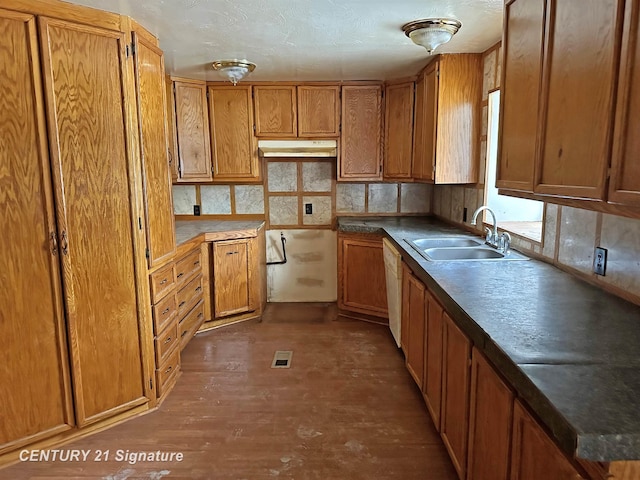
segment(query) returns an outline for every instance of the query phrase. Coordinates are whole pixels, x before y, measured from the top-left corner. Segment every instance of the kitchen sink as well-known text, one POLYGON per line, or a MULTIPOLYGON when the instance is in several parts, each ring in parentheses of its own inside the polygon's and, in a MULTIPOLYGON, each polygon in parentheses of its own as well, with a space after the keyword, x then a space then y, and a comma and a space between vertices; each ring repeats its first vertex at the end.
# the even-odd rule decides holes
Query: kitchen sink
POLYGON ((529 260, 529 258, 517 252, 510 250, 505 254, 495 249, 481 243, 481 241, 469 238, 459 237, 461 238, 429 238, 413 240, 404 239, 406 242, 428 261, 498 261, 529 260))

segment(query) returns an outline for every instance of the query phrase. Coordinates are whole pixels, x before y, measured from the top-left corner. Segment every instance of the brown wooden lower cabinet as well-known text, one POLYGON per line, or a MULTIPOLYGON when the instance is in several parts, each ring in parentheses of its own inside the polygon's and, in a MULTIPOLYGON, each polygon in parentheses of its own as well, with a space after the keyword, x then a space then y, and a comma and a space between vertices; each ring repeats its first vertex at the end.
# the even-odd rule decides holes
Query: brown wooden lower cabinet
POLYGON ((465 479, 466 471, 469 403, 469 384, 470 376, 471 342, 445 312, 443 325, 444 329, 443 338, 443 377, 442 390, 441 435, 458 475, 461 480, 465 479))
POLYGON ((510 453, 514 395, 511 390, 477 349, 473 348, 472 358, 469 433, 469 447, 467 467, 467 478, 475 480, 507 480, 509 476, 510 453))
POLYGON ((407 267, 403 271, 403 283, 406 287, 403 291, 403 304, 402 315, 404 319, 402 323, 406 331, 404 348, 407 368, 418 386, 422 389, 423 385, 425 354, 424 356, 425 340, 425 295, 426 291, 425 287, 420 280, 415 277, 407 267))
POLYGON ((426 301, 425 377, 423 384, 423 396, 437 431, 440 431, 441 419, 442 375, 443 360, 442 356, 443 348, 443 316, 444 312, 443 308, 433 295, 427 292, 426 301))
POLYGON ((583 478, 535 420, 530 416, 520 402, 516 400, 514 407, 513 436, 511 459, 511 480, 538 480, 542 479, 565 480, 575 480, 583 478))
POLYGON ((338 305, 340 309, 377 317, 388 318, 385 272, 382 242, 382 237, 375 235, 351 234, 340 234, 338 238, 338 305))

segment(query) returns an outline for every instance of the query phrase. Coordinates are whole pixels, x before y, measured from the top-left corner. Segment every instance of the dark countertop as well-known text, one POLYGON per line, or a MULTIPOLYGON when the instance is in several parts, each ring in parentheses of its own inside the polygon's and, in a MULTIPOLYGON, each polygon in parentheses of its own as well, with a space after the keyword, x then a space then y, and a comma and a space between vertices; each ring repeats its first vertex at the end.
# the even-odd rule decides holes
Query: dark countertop
POLYGON ((380 233, 391 239, 414 272, 436 295, 450 314, 478 348, 489 358, 521 397, 554 434, 560 445, 568 454, 593 461, 640 460, 640 308, 545 263, 536 260, 503 262, 429 262, 419 255, 403 240, 432 236, 471 235, 434 219, 413 217, 381 218, 344 217, 339 219, 339 230, 345 232, 380 233))
POLYGON ((198 220, 175 220, 176 240, 176 245, 179 246, 188 242, 199 235, 205 235, 205 240, 211 241, 221 239, 217 233, 232 238, 239 238, 238 235, 255 235, 258 229, 264 225, 264 221, 236 221, 198 220))

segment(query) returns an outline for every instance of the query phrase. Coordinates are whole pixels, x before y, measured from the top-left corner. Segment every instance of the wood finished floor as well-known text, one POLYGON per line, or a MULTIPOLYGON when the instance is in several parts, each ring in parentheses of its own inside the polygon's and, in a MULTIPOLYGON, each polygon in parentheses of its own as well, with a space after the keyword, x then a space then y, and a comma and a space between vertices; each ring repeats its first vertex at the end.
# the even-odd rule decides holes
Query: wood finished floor
POLYGON ((260 480, 265 479, 372 480, 387 479, 455 480, 456 475, 440 438, 434 428, 419 392, 405 368, 403 357, 395 345, 387 327, 337 317, 335 305, 297 304, 270 304, 261 322, 250 322, 200 334, 183 350, 182 364, 183 373, 173 391, 158 410, 108 430, 64 446, 60 449, 111 450, 111 461, 67 464, 61 462, 16 464, 0 471, 1 479, 162 479, 260 480), (184 461, 130 464, 112 459, 117 449, 136 451, 175 451, 184 453, 184 461), (294 351, 290 369, 270 369, 275 350, 294 351))

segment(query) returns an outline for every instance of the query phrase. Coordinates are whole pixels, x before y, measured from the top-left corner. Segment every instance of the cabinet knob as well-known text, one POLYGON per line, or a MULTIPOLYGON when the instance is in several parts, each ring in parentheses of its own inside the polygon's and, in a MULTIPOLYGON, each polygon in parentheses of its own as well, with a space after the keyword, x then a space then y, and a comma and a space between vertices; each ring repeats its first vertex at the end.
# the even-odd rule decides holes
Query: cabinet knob
POLYGON ((165 341, 164 343, 165 345, 171 342, 172 341, 172 337, 168 337, 165 341))
POLYGON ((184 274, 184 272, 182 272, 178 274, 177 277, 177 278, 181 278, 184 274))
POLYGON ((168 367, 165 371, 165 375, 166 374, 172 371, 172 366, 168 367))
POLYGON ((68 255, 68 241, 67 234, 65 230, 63 230, 61 236, 61 246, 62 252, 65 256, 68 255))
POLYGON ((232 255, 240 253, 237 251, 233 251, 235 252, 227 252, 226 255, 232 255))
POLYGON ((187 330, 186 330, 182 332, 181 337, 183 337, 187 334, 187 330))
POLYGON ((57 237, 55 232, 51 232, 50 234, 51 252, 53 256, 56 256, 58 252, 58 248, 57 237))
POLYGON ((194 266, 196 266, 200 265, 200 261, 196 261, 195 263, 194 261, 194 266))
POLYGON ((194 290, 197 292, 201 291, 203 289, 201 288, 203 287, 199 286, 194 290))
POLYGON ((162 315, 166 315, 170 310, 169 306, 168 308, 165 309, 162 313, 162 315))
POLYGON ((163 280, 158 283, 161 285, 163 285, 167 283, 168 279, 166 278, 163 279, 163 280))
POLYGON ((182 307, 186 302, 187 301, 182 301, 179 305, 179 307, 182 307))

